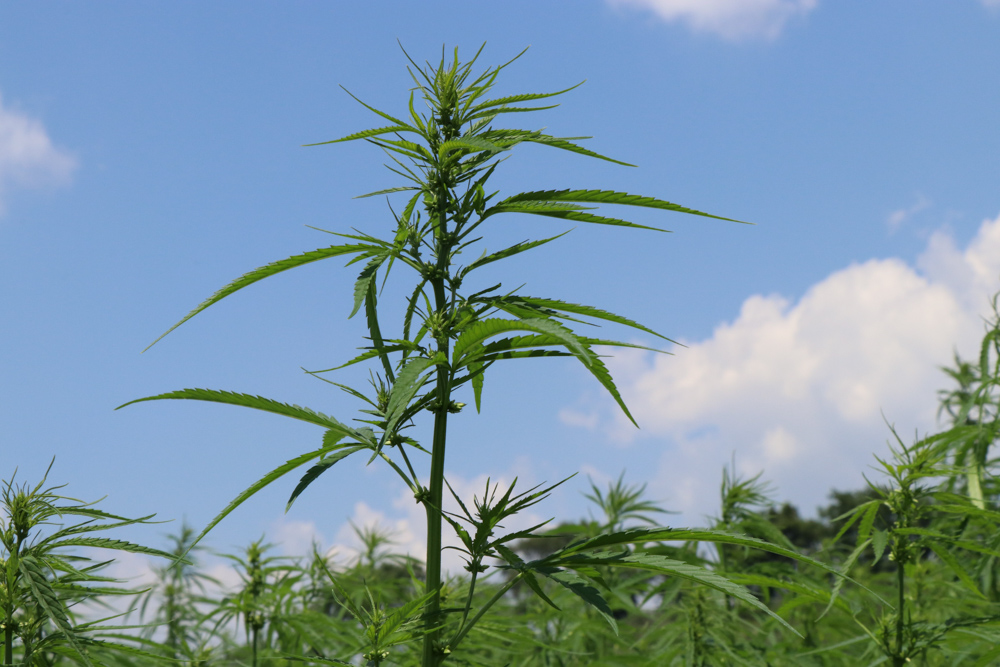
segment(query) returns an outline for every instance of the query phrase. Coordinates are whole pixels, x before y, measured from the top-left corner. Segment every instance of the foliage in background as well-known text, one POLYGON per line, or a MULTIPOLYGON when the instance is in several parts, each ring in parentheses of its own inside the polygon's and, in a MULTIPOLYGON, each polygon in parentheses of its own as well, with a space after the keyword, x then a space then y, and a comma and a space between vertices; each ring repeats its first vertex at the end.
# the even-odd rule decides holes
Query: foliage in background
POLYGON ((132 519, 102 511, 85 502, 57 494, 60 487, 45 487, 49 471, 34 488, 27 484, 16 485, 13 477, 2 483, 2 515, 0 527, 0 627, 3 633, 3 665, 43 665, 52 663, 61 657, 92 667, 98 656, 113 651, 151 657, 136 646, 137 638, 121 636, 122 626, 104 624, 119 614, 97 620, 81 621, 81 609, 110 608, 110 598, 135 596, 137 592, 121 586, 119 580, 99 574, 112 560, 98 561, 78 553, 80 547, 115 552, 126 552, 173 558, 169 553, 124 541, 92 535, 96 532, 129 525, 149 523, 153 515, 132 519), (65 517, 81 517, 83 521, 70 525, 57 523, 65 517))
MULTIPOLYGON (((668 573, 593 565, 587 576, 600 586, 616 631, 602 613, 557 581, 540 577, 537 591, 510 569, 490 568, 474 584, 483 597, 507 593, 468 634, 453 662, 463 665, 593 667, 707 667, 727 665, 787 667, 949 666, 989 667, 1000 663, 1000 607, 994 593, 1000 499, 994 465, 983 467, 981 500, 968 492, 967 423, 963 417, 942 432, 906 445, 898 437, 868 489, 834 493, 815 519, 803 519, 792 504, 775 505, 761 475, 744 480, 725 468, 715 527, 770 537, 774 544, 789 542, 864 585, 840 585, 841 579, 793 559, 732 544, 706 551, 696 543, 655 540, 630 544, 618 557, 647 554, 709 569, 746 586, 774 613, 801 629, 801 637, 788 632, 774 617, 755 613, 726 594, 668 573)), ((425 630, 414 608, 425 601, 422 563, 393 550, 392 536, 373 527, 355 528, 361 545, 352 561, 336 563, 317 548, 306 559, 274 559, 260 539, 229 559, 241 584, 226 592, 190 559, 171 568, 155 568, 159 581, 142 597, 142 606, 157 627, 142 626, 148 637, 110 652, 109 637, 123 643, 122 631, 81 622, 73 604, 127 591, 95 575, 99 566, 69 553, 53 554, 55 547, 94 546, 85 533, 125 520, 55 495, 43 482, 34 488, 6 483, 4 534, 4 594, 13 589, 18 606, 5 622, 18 655, 5 663, 58 667, 69 662, 117 667, 150 667, 166 657, 189 667, 241 667, 253 663, 292 667, 306 662, 330 665, 419 665, 423 655, 415 641, 425 630), (45 579, 58 604, 35 598, 29 582, 9 585, 14 553, 52 562, 45 579), (58 530, 43 538, 37 530, 61 513, 111 521, 58 530), (59 608, 74 632, 67 636, 47 614, 59 608)), ((648 530, 664 509, 621 477, 603 489, 591 483, 592 514, 507 543, 512 554, 536 563, 612 531, 648 530)), ((973 382, 962 381, 962 360, 948 372, 958 388, 941 393, 944 411, 958 392, 982 397, 1000 376, 992 362, 973 382)), ((440 595, 449 614, 461 616, 472 585, 473 568, 446 576, 440 595)), ((489 508, 520 501, 513 493, 503 502, 492 483, 481 500, 460 516, 474 525, 489 508)), ((172 540, 173 555, 190 550, 193 532, 184 526, 172 540)), ((985 340, 992 346, 1000 331, 1000 317, 990 322, 985 340)), ((995 439, 986 445, 986 462, 994 460, 995 439)), ((476 528, 467 532, 475 553, 476 528)), ((141 553, 168 554, 132 546, 141 553)))

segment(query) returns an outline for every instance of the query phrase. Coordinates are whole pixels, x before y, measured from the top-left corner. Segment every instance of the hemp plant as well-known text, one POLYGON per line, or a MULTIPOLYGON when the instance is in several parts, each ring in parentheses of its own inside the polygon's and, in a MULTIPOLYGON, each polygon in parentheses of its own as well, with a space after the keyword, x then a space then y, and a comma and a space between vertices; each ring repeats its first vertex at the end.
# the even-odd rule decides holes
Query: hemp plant
POLYGON ((359 426, 348 425, 319 411, 252 395, 207 389, 185 389, 134 400, 189 399, 247 407, 302 420, 325 429, 320 445, 271 471, 240 494, 204 529, 203 535, 254 493, 298 467, 312 463, 291 494, 288 505, 336 463, 359 452, 390 465, 426 510, 425 604, 422 608, 422 666, 438 665, 459 646, 482 615, 520 580, 547 601, 539 577, 562 585, 596 608, 614 625, 610 609, 591 578, 597 565, 637 568, 697 581, 771 613, 745 589, 702 567, 626 549, 627 545, 667 540, 705 540, 757 546, 795 557, 794 552, 754 539, 720 532, 659 529, 622 531, 577 542, 538 561, 524 563, 508 545, 539 527, 496 536, 499 520, 542 499, 553 487, 516 494, 493 488, 459 515, 448 515, 443 508, 448 427, 471 399, 479 412, 487 370, 511 359, 561 357, 574 358, 597 380, 631 421, 635 423, 596 347, 646 347, 579 333, 572 327, 582 323, 613 323, 665 340, 670 340, 633 320, 592 306, 533 296, 476 282, 479 269, 555 241, 567 232, 489 252, 481 243, 490 225, 506 214, 525 214, 568 222, 611 226, 624 230, 661 230, 593 211, 604 204, 639 207, 733 221, 653 197, 600 189, 537 189, 504 196, 490 189, 490 180, 507 153, 524 144, 535 144, 632 167, 574 143, 582 137, 560 138, 539 130, 502 128, 497 123, 512 114, 518 117, 558 105, 531 106, 569 91, 488 97, 499 75, 511 62, 473 74, 474 61, 461 63, 456 49, 453 61, 420 66, 407 55, 414 84, 403 114, 391 114, 356 100, 389 124, 321 143, 365 141, 383 150, 393 162, 388 167, 403 183, 361 197, 404 195, 407 199, 394 211, 388 235, 382 238, 356 230, 352 233, 332 232, 345 242, 286 258, 247 273, 213 294, 154 342, 218 301, 264 278, 320 260, 342 256, 363 267, 354 283, 352 316, 364 311, 370 345, 338 368, 309 372, 318 377, 348 365, 373 363, 371 391, 337 385, 366 404, 359 426), (442 606, 442 525, 446 522, 458 531, 471 575, 486 570, 485 557, 514 572, 512 578, 485 601, 475 599, 476 587, 467 586, 467 600, 447 609, 442 606), (414 285, 392 329, 378 300, 380 289, 396 266, 411 269, 414 285), (432 420, 431 442, 422 444, 406 433, 427 412, 432 420))
MULTIPOLYGON (((1000 512, 980 507, 978 498, 948 491, 949 482, 966 472, 945 462, 946 454, 938 444, 939 436, 927 437, 907 447, 893 429, 892 434, 898 446, 890 446, 891 460, 876 459, 891 483, 887 489, 870 485, 877 497, 856 507, 840 517, 846 520, 834 540, 840 539, 853 525, 858 524, 857 545, 844 564, 844 572, 849 572, 862 554, 870 549, 876 565, 884 556, 895 566, 894 607, 882 600, 881 611, 866 622, 861 614, 855 614, 855 621, 871 641, 865 657, 877 657, 895 667, 902 667, 935 651, 955 651, 947 642, 952 636, 980 626, 1000 622, 1000 609, 963 563, 973 562, 976 554, 994 559, 1000 555, 992 545, 984 545, 983 536, 996 536, 1000 527, 1000 512), (937 560, 954 577, 946 588, 927 583, 929 559, 937 560), (888 522, 880 522, 880 512, 884 507, 890 518, 888 522), (955 590, 962 590, 964 596, 956 596, 955 590)), ((833 606, 840 590, 840 581, 835 586, 827 611, 833 606)), ((989 653, 993 660, 1000 655, 1000 647, 989 653)))
POLYGON ((137 638, 121 635, 122 626, 104 626, 104 619, 80 623, 75 606, 84 603, 104 603, 110 597, 134 596, 142 592, 121 587, 119 581, 99 573, 111 560, 95 562, 90 558, 67 550, 80 547, 151 555, 174 560, 171 554, 130 542, 92 535, 107 529, 151 522, 152 515, 131 519, 102 511, 87 503, 58 494, 59 487, 45 487, 48 472, 34 488, 27 484, 15 485, 13 478, 0 484, 0 631, 3 635, 3 666, 49 664, 53 655, 61 655, 90 667, 95 663, 95 652, 107 650, 154 659, 158 657, 131 645, 118 643, 108 639, 125 640, 134 643, 137 638), (71 525, 58 525, 56 519, 79 517, 84 520, 71 525), (56 526, 52 531, 43 532, 47 526, 56 526))

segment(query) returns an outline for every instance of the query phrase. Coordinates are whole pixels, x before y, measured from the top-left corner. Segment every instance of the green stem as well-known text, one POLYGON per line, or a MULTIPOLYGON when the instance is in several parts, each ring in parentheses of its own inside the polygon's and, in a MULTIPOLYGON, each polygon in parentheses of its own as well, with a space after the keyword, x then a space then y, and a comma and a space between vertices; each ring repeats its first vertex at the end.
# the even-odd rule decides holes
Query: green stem
POLYGON ((17 541, 10 550, 10 555, 6 570, 7 603, 4 610, 5 614, 4 621, 4 667, 11 667, 13 663, 14 607, 14 603, 18 582, 20 541, 17 541))
MULTIPOLYGON (((448 409, 450 403, 451 379, 450 369, 446 366, 437 366, 437 409, 435 416, 428 497, 425 501, 427 520, 426 591, 435 591, 428 604, 426 625, 427 633, 424 637, 422 663, 423 667, 435 667, 441 663, 443 656, 438 650, 440 635, 440 602, 439 593, 441 582, 442 521, 441 514, 442 509, 444 470, 448 409)), ((443 279, 433 280, 435 296, 439 313, 444 311, 447 305, 443 279)), ((448 358, 450 345, 448 334, 442 334, 437 340, 438 351, 448 358)))
POLYGON ((899 561, 897 571, 898 603, 897 608, 896 631, 896 647, 894 659, 894 666, 903 666, 906 661, 903 652, 904 617, 905 607, 905 563, 899 561))
POLYGON ((471 579, 464 612, 460 628, 464 628, 469 615, 477 581, 478 571, 472 570, 471 579))
POLYGON ((12 613, 7 612, 7 615, 4 632, 4 645, 5 649, 4 658, 4 664, 8 667, 13 666, 13 624, 12 613))

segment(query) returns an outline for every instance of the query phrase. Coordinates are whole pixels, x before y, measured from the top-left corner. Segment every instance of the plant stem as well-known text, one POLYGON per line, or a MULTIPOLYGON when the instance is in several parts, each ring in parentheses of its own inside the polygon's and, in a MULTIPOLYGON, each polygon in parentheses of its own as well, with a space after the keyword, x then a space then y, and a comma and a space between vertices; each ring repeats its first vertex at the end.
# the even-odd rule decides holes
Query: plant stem
MULTIPOLYGON (((441 573, 442 523, 441 513, 442 509, 444 470, 448 409, 450 403, 451 379, 450 369, 446 364, 437 367, 437 409, 435 415, 429 487, 429 497, 424 501, 427 517, 426 592, 435 591, 428 604, 426 625, 427 633, 424 637, 422 667, 436 667, 444 657, 438 650, 440 634, 439 626, 441 573)), ((440 277, 432 281, 438 313, 443 313, 447 305, 444 282, 440 277)), ((437 349, 447 358, 450 346, 449 336, 445 333, 437 337, 437 349)), ((439 257, 439 266, 447 261, 447 251, 439 257)))
POLYGON ((8 667, 13 666, 13 621, 12 614, 8 612, 4 630, 4 645, 5 649, 4 658, 4 665, 8 667))
POLYGON ((897 570, 898 606, 896 625, 896 649, 894 659, 894 666, 902 667, 906 663, 906 659, 903 654, 904 613, 905 611, 905 562, 899 562, 897 570))

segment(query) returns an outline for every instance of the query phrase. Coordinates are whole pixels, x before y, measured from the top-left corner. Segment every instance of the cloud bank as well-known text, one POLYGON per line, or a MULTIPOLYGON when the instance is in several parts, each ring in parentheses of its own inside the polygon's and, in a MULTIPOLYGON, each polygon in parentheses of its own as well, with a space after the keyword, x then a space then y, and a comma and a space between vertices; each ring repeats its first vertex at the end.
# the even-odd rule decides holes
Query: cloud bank
POLYGON ((628 6, 651 11, 667 23, 680 23, 696 32, 713 34, 734 42, 749 39, 774 39, 781 33, 788 21, 798 16, 803 16, 816 8, 819 0, 607 0, 613 6, 628 6))
POLYGON ((738 470, 747 476, 761 471, 779 487, 780 499, 789 498, 808 514, 825 502, 830 488, 853 489, 864 486, 863 473, 871 473, 872 452, 883 453, 891 434, 882 417, 895 425, 904 441, 912 441, 915 431, 925 434, 936 428, 937 391, 949 385, 939 366, 950 364, 956 347, 966 359, 977 353, 990 296, 1000 288, 1000 219, 984 221, 974 239, 961 251, 947 234, 936 233, 914 267, 898 259, 871 260, 839 270, 812 287, 796 303, 777 295, 749 297, 734 320, 719 325, 708 340, 690 341, 673 356, 615 353, 609 364, 642 431, 632 428, 608 401, 562 411, 565 424, 603 431, 609 439, 624 444, 641 438, 643 447, 663 447, 659 468, 649 480, 650 496, 662 498, 690 524, 716 511, 721 470, 735 451, 738 470))
POLYGON ((0 215, 5 211, 7 193, 16 188, 37 188, 64 184, 68 183, 77 165, 76 158, 54 146, 41 122, 35 119, 4 106, 0 97, 0 215))

